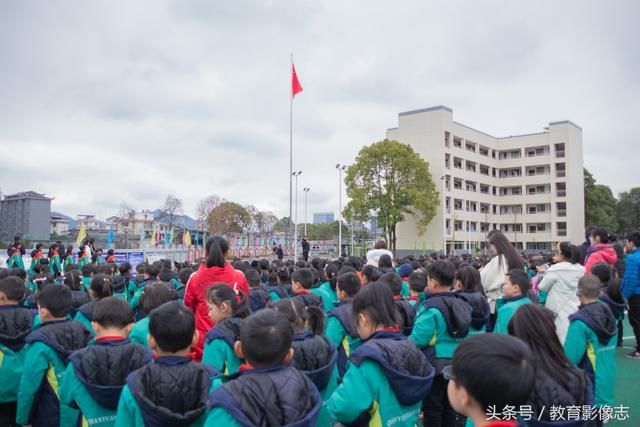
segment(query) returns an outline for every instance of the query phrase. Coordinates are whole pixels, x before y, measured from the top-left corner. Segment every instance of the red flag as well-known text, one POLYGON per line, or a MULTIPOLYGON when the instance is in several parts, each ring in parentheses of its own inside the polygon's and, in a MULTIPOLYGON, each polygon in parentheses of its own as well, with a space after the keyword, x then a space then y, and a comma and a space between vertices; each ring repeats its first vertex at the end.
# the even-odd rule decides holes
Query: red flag
POLYGON ((303 91, 303 89, 299 81, 296 72, 295 67, 292 63, 292 97, 295 97, 296 94, 303 91))

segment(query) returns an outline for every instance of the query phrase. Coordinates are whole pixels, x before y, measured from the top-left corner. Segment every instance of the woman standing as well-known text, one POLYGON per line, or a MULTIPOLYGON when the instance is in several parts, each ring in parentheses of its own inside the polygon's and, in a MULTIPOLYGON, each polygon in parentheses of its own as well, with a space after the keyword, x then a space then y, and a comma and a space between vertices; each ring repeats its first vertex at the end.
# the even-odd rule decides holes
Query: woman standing
POLYGON ((209 316, 209 311, 206 298, 206 292, 208 288, 216 284, 222 283, 227 285, 236 291, 244 292, 248 296, 248 284, 243 273, 235 269, 226 260, 230 247, 228 241, 222 237, 216 236, 208 239, 205 246, 206 262, 202 264, 196 273, 190 278, 185 290, 184 305, 188 307, 194 312, 196 323, 196 328, 199 334, 197 345, 193 348, 195 359, 199 361, 202 357, 205 335, 215 325, 209 316))
POLYGON ((546 271, 541 281, 538 285, 538 289, 548 293, 545 306, 553 312, 556 316, 554 321, 556 328, 556 332, 561 343, 564 344, 570 322, 568 317, 577 311, 579 306, 579 301, 576 293, 578 281, 584 274, 584 267, 578 263, 580 256, 577 247, 566 242, 562 242, 557 244, 556 253, 553 258, 555 263, 546 271))
POLYGON ((516 268, 522 269, 523 267, 521 259, 514 247, 503 233, 499 231, 494 231, 489 238, 490 247, 494 257, 480 271, 481 281, 490 306, 492 315, 495 315, 495 303, 497 299, 502 297, 502 287, 506 273, 510 270, 516 268))
POLYGON ((611 237, 603 227, 594 227, 589 237, 591 245, 587 252, 584 263, 585 269, 585 274, 589 274, 594 265, 600 262, 604 262, 613 267, 615 266, 618 259, 615 251, 610 242, 611 237))

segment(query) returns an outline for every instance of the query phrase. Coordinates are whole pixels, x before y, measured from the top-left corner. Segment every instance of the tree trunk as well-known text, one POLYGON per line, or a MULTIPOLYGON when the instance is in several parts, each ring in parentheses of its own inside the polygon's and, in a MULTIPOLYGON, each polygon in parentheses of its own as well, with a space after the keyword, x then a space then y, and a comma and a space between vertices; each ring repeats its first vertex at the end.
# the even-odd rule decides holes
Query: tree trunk
POLYGON ((390 243, 390 249, 394 254, 395 256, 396 246, 396 226, 397 225, 393 224, 390 227, 390 240, 389 245, 390 243))

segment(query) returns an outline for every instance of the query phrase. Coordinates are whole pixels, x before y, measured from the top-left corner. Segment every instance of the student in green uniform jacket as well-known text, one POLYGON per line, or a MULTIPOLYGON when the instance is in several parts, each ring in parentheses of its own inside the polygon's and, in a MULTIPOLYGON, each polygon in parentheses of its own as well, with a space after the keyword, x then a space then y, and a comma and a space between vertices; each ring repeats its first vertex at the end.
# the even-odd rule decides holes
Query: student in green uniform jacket
POLYGON ((522 269, 511 269, 505 276, 503 288, 503 298, 499 298, 496 303, 497 318, 494 333, 508 334, 508 324, 511 318, 518 308, 526 304, 531 304, 532 300, 527 296, 531 288, 531 284, 528 276, 522 269))
POLYGON ((75 266, 74 258, 73 253, 73 246, 69 245, 66 249, 64 258, 63 267, 64 274, 68 271, 70 266, 75 266))
POLYGON ((198 343, 198 334, 195 327, 195 321, 193 312, 176 301, 171 301, 152 311, 149 317, 149 343, 154 355, 153 361, 130 374, 120 397, 115 427, 135 427, 172 425, 191 426, 203 426, 208 410, 207 400, 209 393, 215 390, 220 384, 218 373, 214 370, 192 360, 191 347, 198 343))
POLYGON ((84 325, 86 329, 90 331, 93 337, 95 333, 92 326, 94 306, 96 302, 102 299, 113 295, 113 281, 112 277, 104 274, 97 274, 92 278, 89 291, 92 301, 85 304, 80 307, 75 315, 74 320, 78 321, 84 325))
POLYGON ((129 335, 129 340, 134 343, 137 343, 149 348, 148 338, 149 332, 149 319, 148 315, 156 308, 167 302, 176 300, 176 294, 170 287, 163 283, 156 282, 144 288, 140 300, 141 309, 145 317, 134 324, 129 335))
POLYGON ((292 347, 295 351, 291 366, 301 371, 315 384, 319 391, 322 399, 322 405, 316 426, 331 426, 331 420, 326 406, 330 397, 336 389, 338 380, 337 359, 337 349, 323 336, 324 330, 324 311, 316 306, 305 306, 301 301, 292 299, 278 301, 273 308, 286 316, 294 329, 292 347))
POLYGON ((601 285, 599 279, 591 274, 579 279, 577 292, 581 305, 578 311, 569 317, 570 325, 564 347, 565 352, 571 362, 585 371, 592 381, 595 388, 595 405, 601 407, 605 405, 612 406, 616 372, 616 349, 617 331, 616 320, 606 303, 599 301, 601 294, 601 285))
POLYGON ((323 272, 320 272, 320 282, 318 286, 311 289, 310 292, 320 296, 323 300, 325 313, 327 313, 334 308, 338 300, 335 288, 337 282, 338 268, 335 264, 328 264, 325 268, 323 272))
POLYGON ((0 379, 0 426, 11 426, 15 425, 18 389, 26 356, 25 339, 32 329, 34 312, 19 305, 24 297, 25 291, 24 281, 17 277, 11 276, 0 280, 0 379))
POLYGON ((426 298, 424 291, 427 285, 427 277, 425 273, 421 271, 415 271, 410 274, 408 278, 409 292, 409 296, 406 300, 413 306, 419 306, 426 298))
POLYGON ((22 425, 45 426, 75 426, 79 415, 78 411, 61 404, 59 400, 59 386, 63 379, 69 356, 72 352, 86 347, 92 336, 81 323, 66 318, 71 306, 71 292, 67 286, 50 285, 43 288, 38 295, 38 313, 43 323, 26 338, 28 344, 23 373, 18 392, 17 423, 22 425))
POLYGON ((35 248, 31 253, 31 261, 30 266, 28 271, 29 275, 30 276, 34 275, 34 267, 39 263, 41 258, 43 258, 42 247, 43 247, 43 243, 37 243, 35 248))
POLYGON ((17 245, 19 246, 14 247, 11 253, 11 255, 7 263, 7 268, 11 270, 12 269, 17 268, 23 270, 25 269, 24 264, 22 257, 21 250, 21 245, 17 245))
POLYGON ((336 288, 338 297, 340 301, 339 305, 330 311, 328 315, 326 331, 326 336, 333 345, 336 346, 338 353, 338 361, 337 361, 340 377, 342 377, 346 371, 348 359, 352 351, 360 345, 361 341, 357 333, 353 319, 351 308, 352 300, 361 289, 361 281, 355 273, 346 273, 338 276, 336 288))
POLYGON ((62 268, 61 259, 58 250, 58 245, 54 243, 50 247, 48 256, 49 260, 50 273, 55 277, 59 277, 62 273, 62 268))
POLYGON ((235 373, 243 362, 234 352, 234 345, 239 339, 241 321, 250 314, 250 308, 247 296, 242 292, 237 293, 226 284, 220 283, 207 288, 206 299, 209 310, 209 315, 215 326, 206 334, 202 361, 204 365, 210 366, 223 375, 229 375, 235 373))
POLYGON ((211 394, 209 401, 211 409, 206 422, 206 427, 275 426, 315 426, 321 406, 321 397, 315 385, 305 374, 290 366, 294 352, 292 348, 293 328, 285 315, 272 309, 263 309, 243 320, 240 332, 240 340, 233 345, 238 358, 246 360, 239 371, 232 375, 227 382, 211 394))
POLYGON ((82 274, 82 284, 88 292, 90 289, 91 280, 97 272, 93 265, 89 264, 85 264, 81 266, 78 262, 78 267, 82 274))
POLYGON ((489 323, 490 313, 490 307, 482 286, 480 273, 477 269, 471 266, 466 266, 456 270, 454 282, 454 288, 457 296, 461 298, 471 305, 472 309, 472 320, 470 334, 484 333, 489 323))
POLYGON ((77 265, 79 270, 80 269, 84 273, 84 269, 82 268, 86 265, 90 265, 91 264, 88 256, 85 251, 85 245, 81 245, 79 248, 78 253, 78 260, 77 265))
POLYGON ((133 324, 133 311, 126 302, 115 297, 108 297, 96 302, 92 326, 96 332, 96 338, 92 345, 71 354, 59 391, 60 401, 66 406, 79 408, 81 425, 108 427, 115 425, 117 405, 128 375, 133 371, 142 367, 151 360, 151 352, 138 344, 132 343, 126 338, 133 324))
POLYGON ((428 271, 428 288, 429 296, 420 307, 416 316, 414 326, 409 339, 415 342, 437 371, 430 391, 423 403, 425 426, 453 426, 455 422, 455 414, 448 401, 446 391, 447 383, 442 374, 442 369, 449 364, 454 352, 460 343, 470 335, 473 308, 464 300, 458 297, 456 293, 451 291, 455 275, 455 267, 451 262, 439 260, 430 265, 428 271))
POLYGON ((328 412, 334 421, 344 424, 366 424, 375 426, 406 425, 416 425, 419 419, 421 404, 429 392, 435 373, 434 369, 413 341, 406 338, 397 327, 396 309, 390 288, 384 283, 378 282, 367 285, 354 298, 352 308, 358 333, 363 342, 351 355, 348 369, 341 383, 331 397, 327 406, 328 412))

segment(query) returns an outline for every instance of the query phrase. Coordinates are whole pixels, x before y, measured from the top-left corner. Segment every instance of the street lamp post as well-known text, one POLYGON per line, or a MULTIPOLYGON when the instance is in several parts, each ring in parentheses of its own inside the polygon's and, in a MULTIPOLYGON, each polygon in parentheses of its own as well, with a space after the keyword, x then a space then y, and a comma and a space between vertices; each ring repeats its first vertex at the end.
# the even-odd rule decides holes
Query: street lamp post
POLYGON ((302 173, 302 171, 298 171, 292 173, 295 179, 295 221, 293 222, 294 226, 294 241, 293 248, 294 258, 294 262, 297 262, 297 255, 298 233, 298 226, 297 228, 298 222, 297 214, 298 208, 298 198, 297 200, 298 195, 297 191, 298 187, 298 178, 302 173))
POLYGON ((340 258, 342 253, 342 172, 346 169, 346 165, 338 164, 337 163, 336 168, 337 170, 338 168, 339 176, 339 231, 338 254, 338 258, 340 258))
POLYGON ((303 187, 304 195, 304 235, 306 238, 307 234, 307 225, 308 221, 307 212, 307 199, 308 193, 311 189, 309 187, 305 187, 304 189, 303 187))

